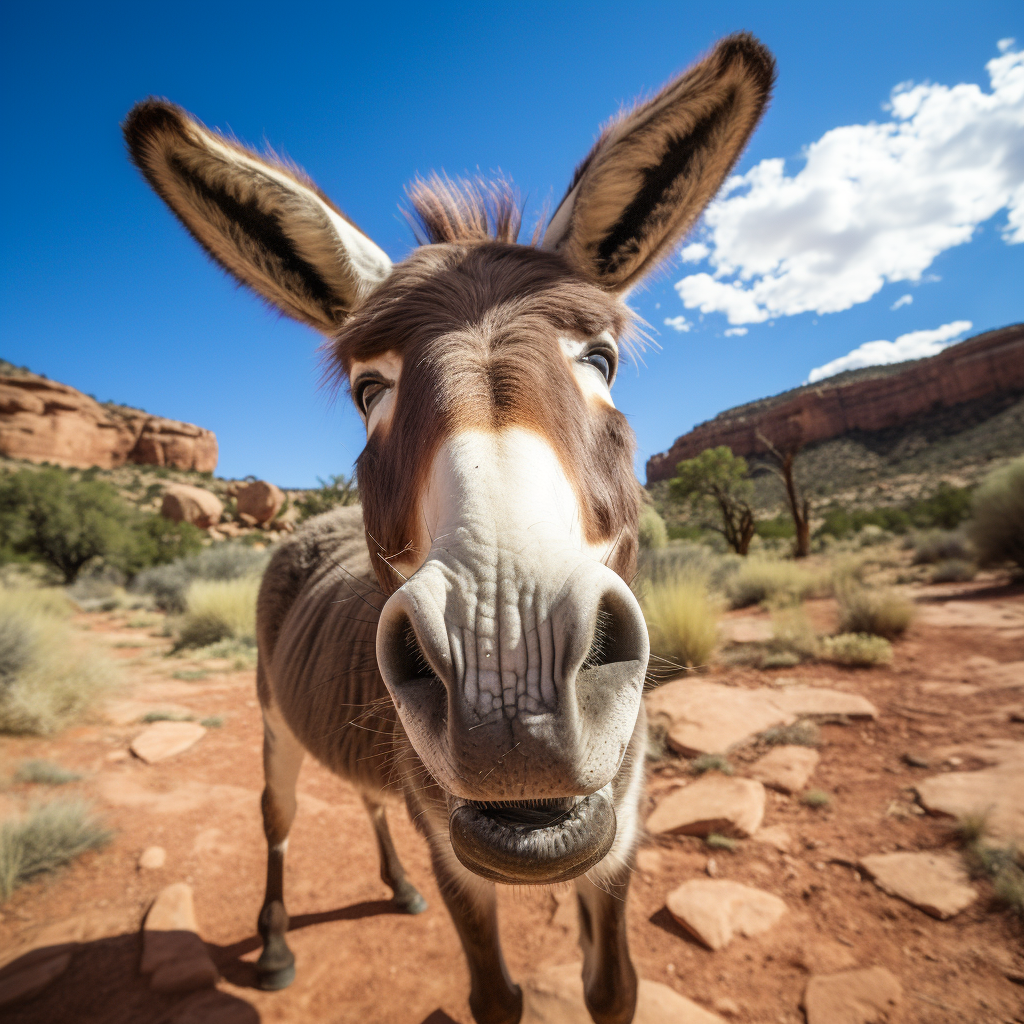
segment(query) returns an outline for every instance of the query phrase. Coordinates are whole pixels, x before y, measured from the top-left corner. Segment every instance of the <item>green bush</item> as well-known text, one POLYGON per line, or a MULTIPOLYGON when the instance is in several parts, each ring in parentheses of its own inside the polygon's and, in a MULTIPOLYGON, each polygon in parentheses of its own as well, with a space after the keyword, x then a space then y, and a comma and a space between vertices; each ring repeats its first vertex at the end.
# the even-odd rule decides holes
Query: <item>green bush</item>
POLYGON ((642 596, 641 604, 649 630, 653 672, 659 672, 659 664, 667 668, 678 667, 698 667, 708 664, 717 642, 718 605, 711 596, 703 579, 692 577, 650 584, 642 596))
POLYGON ((795 526, 792 516, 786 512, 772 519, 757 521, 755 528, 756 534, 764 540, 778 539, 787 540, 795 537, 795 526))
POLYGON ((891 664, 893 654, 890 642, 885 638, 868 634, 856 633, 842 633, 834 636, 822 638, 818 655, 825 660, 853 667, 869 667, 891 664))
POLYGON ((935 566, 931 576, 931 583, 967 582, 974 579, 977 573, 977 567, 974 562, 963 559, 953 558, 944 561, 935 566))
POLYGON ((753 557, 748 557, 729 579, 726 590, 731 606, 737 608, 770 601, 796 602, 810 595, 815 590, 816 582, 809 572, 792 562, 753 557))
POLYGON ((839 612, 839 628, 841 633, 869 634, 891 640, 903 634, 914 617, 915 607, 909 600, 889 590, 872 590, 857 586, 848 586, 838 592, 839 612))
POLYGON ((1024 456, 987 476, 975 493, 967 530, 978 551, 981 564, 995 565, 1007 562, 1015 563, 1019 569, 1024 570, 1024 456))
POLYGON ((249 644, 255 644, 256 620, 256 603, 260 582, 258 578, 251 576, 228 580, 198 580, 192 583, 187 592, 185 612, 175 625, 176 648, 204 648, 224 640, 233 639, 249 644))
POLYGON ((90 706, 111 684, 112 668, 93 654, 77 649, 66 623, 54 610, 53 598, 28 590, 8 590, 0 587, 0 732, 15 733, 50 734, 82 716, 90 706))
POLYGON ((305 492, 304 496, 295 502, 295 506, 299 512, 300 523, 311 517, 328 511, 336 507, 358 504, 359 500, 358 490, 354 477, 347 477, 343 474, 331 475, 327 480, 318 477, 319 488, 305 492))
POLYGON ((138 574, 131 586, 133 592, 151 595, 158 607, 170 612, 185 611, 187 591, 193 582, 199 580, 225 581, 261 575, 270 557, 268 552, 256 550, 242 543, 225 542, 211 545, 195 555, 178 560, 170 564, 146 570, 138 574))
POLYGON ((668 534, 665 522, 653 506, 645 504, 641 506, 639 525, 639 544, 641 549, 660 549, 665 547, 668 541, 668 534))
POLYGON ((87 804, 79 800, 53 800, 35 808, 22 820, 7 821, 0 825, 0 901, 6 900, 17 887, 40 873, 51 871, 70 862, 87 850, 103 847, 113 835, 92 814, 87 804))
POLYGON ((969 560, 973 557, 973 549, 968 539, 959 533, 936 529, 918 532, 913 538, 914 554, 912 564, 933 564, 950 559, 969 560))
POLYGON ((971 509, 972 493, 970 488, 956 488, 943 481, 931 496, 910 502, 901 507, 896 506, 853 510, 835 506, 825 511, 822 524, 816 532, 816 536, 828 535, 842 539, 871 525, 892 533, 903 534, 913 528, 938 528, 946 530, 954 529, 967 519, 971 509))

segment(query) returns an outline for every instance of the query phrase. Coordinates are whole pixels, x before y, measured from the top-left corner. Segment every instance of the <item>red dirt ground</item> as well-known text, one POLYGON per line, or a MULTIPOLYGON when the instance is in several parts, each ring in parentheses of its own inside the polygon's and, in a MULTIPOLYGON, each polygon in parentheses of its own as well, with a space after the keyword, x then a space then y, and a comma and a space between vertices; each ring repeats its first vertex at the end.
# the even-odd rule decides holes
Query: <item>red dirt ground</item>
MULTIPOLYGON (((117 836, 108 847, 21 888, 0 909, 0 964, 36 946, 80 941, 68 972, 41 996, 5 1012, 8 1023, 153 1024, 166 1021, 422 1024, 468 1024, 468 978, 458 942, 431 876, 426 849, 398 804, 391 811, 392 830, 407 869, 431 905, 415 918, 390 914, 369 823, 353 790, 308 758, 300 779, 300 809, 289 848, 286 888, 298 974, 293 987, 275 994, 254 989, 255 921, 262 897, 265 850, 259 818, 261 728, 251 671, 166 657, 168 641, 116 614, 78 616, 89 639, 123 661, 124 698, 138 703, 139 713, 178 704, 199 716, 224 715, 224 722, 186 752, 151 767, 132 757, 114 760, 142 726, 85 725, 51 738, 4 739, 0 776, 9 777, 24 758, 46 758, 83 773, 84 780, 52 792, 78 792, 93 801, 117 836), (200 929, 223 978, 205 1016, 175 1014, 184 997, 155 996, 138 973, 141 920, 157 891, 176 880, 193 886, 200 929), (163 869, 138 870, 141 850, 157 843, 168 850, 163 869), (202 680, 173 679, 173 673, 204 667, 211 672, 202 680)), ((949 821, 914 813, 911 785, 944 767, 911 768, 902 757, 982 737, 1024 738, 1024 725, 1010 720, 1009 711, 1024 704, 1024 684, 985 690, 921 684, 971 682, 973 656, 1008 662, 1024 659, 1024 589, 986 583, 915 589, 922 610, 887 670, 850 670, 815 664, 768 672, 720 664, 709 677, 736 686, 764 685, 781 676, 850 689, 876 703, 878 722, 823 726, 822 758, 812 784, 833 796, 831 809, 815 811, 793 798, 770 793, 764 826, 783 825, 794 841, 788 854, 751 839, 732 852, 710 850, 697 838, 671 837, 646 844, 660 852, 635 878, 629 908, 630 941, 638 971, 737 1022, 802 1022, 801 997, 810 974, 877 965, 888 967, 903 983, 905 1024, 1024 1021, 1024 989, 1007 976, 1024 977, 1021 922, 994 902, 986 881, 979 901, 950 921, 939 921, 883 893, 847 864, 868 853, 953 847, 949 821), (682 881, 704 873, 711 854, 720 876, 766 889, 784 898, 790 911, 771 931, 710 953, 677 926, 664 908, 665 895, 682 881), (973 610, 951 626, 941 609, 953 599, 973 610)), ((513 976, 580 959, 567 888, 503 890, 500 899, 504 948, 513 976)), ((652 765, 650 792, 655 795, 686 774, 686 762, 670 758, 652 765)), ((5 813, 52 794, 37 786, 11 784, 0 796, 5 813)), ((825 601, 810 604, 812 618, 827 626, 835 610, 825 601)), ((741 751, 733 757, 739 771, 755 754, 741 751)))

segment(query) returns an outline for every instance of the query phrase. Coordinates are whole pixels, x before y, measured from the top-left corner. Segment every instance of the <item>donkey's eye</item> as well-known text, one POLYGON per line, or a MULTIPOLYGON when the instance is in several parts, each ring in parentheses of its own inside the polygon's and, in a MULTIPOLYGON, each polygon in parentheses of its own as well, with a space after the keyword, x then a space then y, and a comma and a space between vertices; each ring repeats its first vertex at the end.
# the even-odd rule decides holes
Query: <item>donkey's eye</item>
POLYGON ((580 361, 595 367, 605 379, 609 385, 614 377, 615 365, 615 356, 607 349, 597 349, 588 352, 582 356, 580 361))
POLYGON ((368 417, 374 406, 385 393, 389 390, 389 386, 382 380, 377 378, 368 378, 357 383, 354 396, 357 406, 365 417, 368 417))

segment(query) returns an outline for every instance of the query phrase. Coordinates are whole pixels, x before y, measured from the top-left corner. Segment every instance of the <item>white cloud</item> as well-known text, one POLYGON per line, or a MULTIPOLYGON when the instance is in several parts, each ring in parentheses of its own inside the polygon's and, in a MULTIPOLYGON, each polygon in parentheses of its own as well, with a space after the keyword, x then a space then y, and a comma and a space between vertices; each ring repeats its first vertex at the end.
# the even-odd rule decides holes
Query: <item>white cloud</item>
POLYGON ((680 255, 684 262, 699 262, 709 256, 711 252, 708 246, 700 242, 695 242, 686 246, 682 249, 680 255))
POLYGON ((734 328, 729 328, 724 331, 724 335, 727 337, 740 336, 744 336, 748 333, 748 329, 745 327, 732 327, 734 328))
POLYGON ((890 308, 892 312, 906 305, 912 304, 913 300, 913 296, 909 293, 903 295, 894 302, 890 308))
POLYGON ((881 365, 928 357, 936 354, 953 342, 958 336, 971 329, 972 321, 960 320, 929 330, 920 330, 902 335, 892 342, 884 340, 871 341, 863 344, 846 355, 812 370, 804 383, 814 383, 840 372, 875 365, 881 365))
POLYGON ((673 318, 664 318, 664 324, 679 332, 689 332, 693 326, 692 322, 688 321, 683 315, 679 315, 673 318))
POLYGON ((1014 51, 1010 40, 999 42, 1001 55, 987 62, 990 92, 973 83, 898 85, 891 94, 887 121, 834 128, 806 148, 804 167, 789 177, 782 159, 765 159, 741 176, 731 177, 705 215, 705 240, 687 245, 681 252, 689 262, 706 248, 711 271, 684 276, 675 286, 686 308, 725 313, 732 324, 753 323, 812 310, 820 314, 845 310, 874 296, 886 282, 919 281, 939 253, 970 241, 978 225, 1006 209, 1002 238, 1009 244, 1024 242, 1024 52, 1014 51))

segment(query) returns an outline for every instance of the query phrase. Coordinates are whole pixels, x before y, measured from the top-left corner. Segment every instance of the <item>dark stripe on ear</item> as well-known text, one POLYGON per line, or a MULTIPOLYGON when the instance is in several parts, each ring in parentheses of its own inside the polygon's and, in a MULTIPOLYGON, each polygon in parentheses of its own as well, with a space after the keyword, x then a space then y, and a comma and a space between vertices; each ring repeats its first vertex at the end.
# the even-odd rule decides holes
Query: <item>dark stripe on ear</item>
POLYGON ((654 213, 681 176, 688 174, 694 157, 701 151, 707 149, 716 128, 727 123, 729 113, 736 100, 736 90, 730 90, 722 104, 712 110, 696 123, 685 136, 670 136, 665 150, 658 165, 642 168, 643 182, 639 190, 610 231, 598 246, 596 264, 602 274, 614 273, 624 260, 635 253, 637 243, 659 226, 661 218, 655 221, 654 213))
MULTIPOLYGON (((276 217, 262 209, 255 198, 243 201, 236 198, 225 190, 212 185, 190 172, 178 156, 170 156, 167 164, 188 187, 205 200, 219 208, 229 222, 236 225, 267 254, 277 261, 281 270, 299 279, 309 295, 327 311, 337 300, 330 288, 314 267, 297 253, 292 242, 285 233, 276 217)), ((200 237, 195 238, 207 248, 200 237)), ((274 188, 272 183, 262 187, 274 188)))

